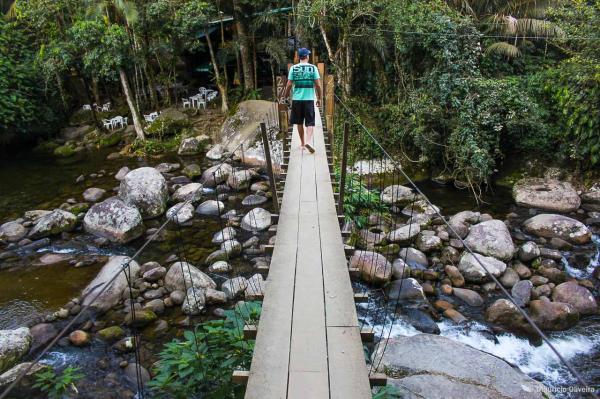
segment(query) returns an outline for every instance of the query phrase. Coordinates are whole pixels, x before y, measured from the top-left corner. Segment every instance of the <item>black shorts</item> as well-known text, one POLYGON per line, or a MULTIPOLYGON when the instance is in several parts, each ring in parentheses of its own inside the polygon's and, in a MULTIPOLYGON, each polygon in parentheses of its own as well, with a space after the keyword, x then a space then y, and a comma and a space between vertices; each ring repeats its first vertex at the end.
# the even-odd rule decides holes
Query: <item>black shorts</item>
POLYGON ((291 107, 290 124, 296 124, 300 125, 303 124, 306 126, 315 126, 315 105, 313 100, 293 100, 291 107))

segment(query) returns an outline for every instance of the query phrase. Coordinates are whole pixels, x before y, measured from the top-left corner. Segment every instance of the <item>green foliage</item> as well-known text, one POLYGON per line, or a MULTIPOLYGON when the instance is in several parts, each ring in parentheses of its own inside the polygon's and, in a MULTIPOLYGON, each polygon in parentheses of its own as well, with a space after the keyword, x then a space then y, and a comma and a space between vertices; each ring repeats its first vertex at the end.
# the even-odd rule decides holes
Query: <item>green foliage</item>
POLYGON ((344 214, 356 224, 358 228, 362 228, 367 225, 369 215, 374 212, 382 213, 388 211, 387 208, 381 201, 380 193, 374 189, 369 189, 366 184, 365 178, 353 173, 347 175, 346 179, 344 201, 344 214))
POLYGON ((70 144, 66 144, 55 148, 53 152, 55 156, 63 158, 67 158, 73 156, 75 153, 75 149, 74 145, 70 144))
POLYGON ((78 392, 76 385, 78 381, 82 379, 85 376, 79 372, 79 368, 70 366, 63 370, 59 375, 51 368, 46 368, 36 374, 35 377, 36 381, 34 387, 39 389, 47 395, 51 399, 62 399, 66 397, 76 396, 78 392))
POLYGON ((237 368, 249 368, 254 346, 243 339, 243 327, 245 323, 257 320, 260 314, 260 303, 254 302, 245 302, 226 312, 226 320, 213 320, 198 325, 194 332, 188 330, 184 334, 184 340, 175 340, 166 344, 164 348, 159 354, 159 359, 154 370, 155 377, 149 384, 150 389, 159 397, 187 398, 199 394, 204 398, 234 398, 243 391, 242 387, 231 384, 231 374, 237 368))
POLYGON ((167 117, 160 117, 154 121, 149 125, 145 129, 147 136, 155 138, 161 140, 178 135, 182 133, 184 129, 188 128, 190 125, 189 121, 185 119, 179 120, 175 120, 171 118, 167 117))
POLYGON ((148 138, 144 141, 137 139, 128 147, 129 152, 138 156, 148 156, 164 154, 166 152, 174 151, 178 148, 181 141, 181 136, 177 135, 164 140, 148 138))
POLYGON ((400 399, 403 397, 402 396, 398 388, 397 388, 393 386, 389 385, 384 387, 378 388, 376 393, 375 394, 374 393, 372 398, 375 399, 400 399))
POLYGON ((99 147, 102 148, 111 147, 115 146, 120 143, 122 138, 120 133, 116 132, 114 132, 107 135, 102 135, 99 140, 98 143, 99 147))

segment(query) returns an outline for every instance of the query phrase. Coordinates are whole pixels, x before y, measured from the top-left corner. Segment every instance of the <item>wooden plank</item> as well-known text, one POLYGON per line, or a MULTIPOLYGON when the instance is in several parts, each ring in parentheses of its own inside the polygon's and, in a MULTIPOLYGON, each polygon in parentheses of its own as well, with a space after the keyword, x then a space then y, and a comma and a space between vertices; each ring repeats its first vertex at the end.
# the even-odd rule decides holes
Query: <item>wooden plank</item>
MULTIPOLYGON (((290 379, 287 399, 329 399, 328 374, 323 372, 299 371, 290 372, 290 379)), ((346 398, 351 399, 351 397, 346 398)))
POLYGON ((358 327, 327 327, 329 364, 330 394, 330 399, 345 399, 349 398, 358 399, 368 399, 372 397, 370 386, 368 373, 365 361, 363 349, 360 336, 360 331, 358 327))

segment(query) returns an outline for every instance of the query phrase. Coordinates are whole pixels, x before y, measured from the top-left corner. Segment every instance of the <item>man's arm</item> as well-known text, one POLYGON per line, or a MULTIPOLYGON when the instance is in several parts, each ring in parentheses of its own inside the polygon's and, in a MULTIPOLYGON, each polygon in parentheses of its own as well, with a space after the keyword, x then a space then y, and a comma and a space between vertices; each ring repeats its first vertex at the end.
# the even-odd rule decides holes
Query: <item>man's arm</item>
POLYGON ((284 91, 283 98, 285 99, 289 98, 291 90, 293 85, 293 81, 292 80, 288 80, 284 91))
POLYGON ((321 81, 320 79, 316 79, 314 82, 316 95, 317 97, 317 106, 320 106, 320 101, 322 97, 321 81))

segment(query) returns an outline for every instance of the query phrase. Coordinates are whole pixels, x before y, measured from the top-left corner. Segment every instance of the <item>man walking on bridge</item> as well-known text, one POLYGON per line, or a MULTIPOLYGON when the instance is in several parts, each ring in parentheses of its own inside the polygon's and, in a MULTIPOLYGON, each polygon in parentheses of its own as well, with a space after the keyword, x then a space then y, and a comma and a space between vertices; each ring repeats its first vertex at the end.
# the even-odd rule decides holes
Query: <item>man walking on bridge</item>
POLYGON ((287 99, 292 91, 292 102, 291 109, 290 124, 297 125, 297 129, 301 140, 301 149, 307 148, 311 153, 315 152, 314 148, 309 144, 312 140, 313 136, 313 128, 315 125, 315 99, 316 101, 316 107, 320 107, 321 90, 320 77, 317 67, 309 62, 309 56, 311 52, 305 48, 300 48, 298 51, 300 62, 292 66, 289 71, 288 80, 283 97, 287 99), (306 137, 304 134, 304 126, 306 126, 306 137))

